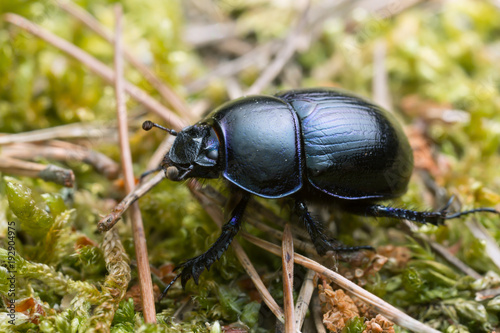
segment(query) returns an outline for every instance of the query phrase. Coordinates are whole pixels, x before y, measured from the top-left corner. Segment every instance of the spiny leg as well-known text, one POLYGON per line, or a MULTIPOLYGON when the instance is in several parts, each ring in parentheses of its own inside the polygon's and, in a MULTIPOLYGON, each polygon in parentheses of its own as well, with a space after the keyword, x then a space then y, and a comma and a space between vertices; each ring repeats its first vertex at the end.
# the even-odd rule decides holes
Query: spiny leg
POLYGON ((375 250, 370 246, 365 246, 347 247, 339 241, 335 239, 331 238, 324 233, 324 229, 321 222, 312 217, 310 213, 307 208, 306 204, 300 200, 296 200, 295 205, 295 211, 302 220, 319 255, 325 255, 327 251, 331 250, 336 251, 356 251, 364 249, 375 250))
POLYGON ((250 197, 250 195, 245 193, 232 212, 232 216, 228 222, 223 226, 221 234, 215 242, 206 252, 183 263, 175 269, 182 269, 181 273, 176 276, 167 286, 161 295, 160 299, 164 297, 175 281, 180 277, 182 286, 184 288, 187 282, 192 277, 197 285, 199 277, 205 268, 208 270, 212 264, 222 256, 238 232, 241 226, 242 217, 250 197))
POLYGON ((390 217, 400 219, 405 219, 425 224, 428 223, 438 226, 444 224, 445 220, 457 218, 466 215, 479 212, 487 212, 500 214, 500 212, 492 208, 479 208, 448 215, 448 209, 453 199, 453 196, 443 209, 437 212, 414 211, 412 210, 373 204, 360 209, 358 213, 364 212, 368 215, 376 217, 390 217))

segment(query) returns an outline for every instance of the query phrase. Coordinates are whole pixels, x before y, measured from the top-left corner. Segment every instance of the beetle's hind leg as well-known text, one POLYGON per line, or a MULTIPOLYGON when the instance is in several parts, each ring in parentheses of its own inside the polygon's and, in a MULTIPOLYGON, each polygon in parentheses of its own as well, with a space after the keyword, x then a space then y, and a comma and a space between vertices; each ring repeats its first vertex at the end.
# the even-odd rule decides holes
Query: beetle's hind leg
POLYGON ((321 222, 313 217, 308 210, 306 204, 301 200, 295 200, 295 212, 300 218, 302 220, 319 255, 325 255, 329 250, 336 251, 356 251, 365 249, 370 250, 375 250, 370 246, 363 246, 347 247, 339 241, 328 236, 324 232, 324 228, 321 222))
POLYGON ((176 276, 163 292, 160 299, 164 297, 173 283, 181 276, 181 283, 184 289, 187 282, 192 277, 197 285, 198 283, 198 279, 205 268, 209 269, 212 264, 222 256, 238 232, 241 226, 242 217, 250 197, 250 194, 244 194, 242 198, 238 203, 232 212, 230 220, 222 227, 222 231, 220 235, 213 245, 204 253, 187 261, 175 268, 177 269, 182 269, 181 273, 176 276))
POLYGON ((363 214, 376 217, 390 217, 400 219, 400 220, 405 219, 425 224, 429 223, 437 226, 444 224, 445 220, 457 218, 466 215, 479 212, 487 212, 500 214, 500 212, 490 208, 479 208, 460 212, 453 214, 448 214, 448 209, 453 199, 453 196, 442 210, 436 212, 416 211, 407 209, 391 207, 376 204, 368 205, 362 209, 361 207, 356 209, 358 214, 363 214))

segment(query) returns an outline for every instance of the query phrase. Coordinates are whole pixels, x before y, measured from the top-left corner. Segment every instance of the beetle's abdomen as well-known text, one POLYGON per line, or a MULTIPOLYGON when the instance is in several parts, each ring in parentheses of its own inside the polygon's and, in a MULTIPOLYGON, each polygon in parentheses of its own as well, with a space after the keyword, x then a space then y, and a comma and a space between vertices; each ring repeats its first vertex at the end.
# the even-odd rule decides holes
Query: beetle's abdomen
POLYGON ((266 96, 251 96, 226 103, 212 113, 206 122, 213 126, 223 142, 225 161, 223 176, 231 182, 248 191, 263 197, 276 198, 287 196, 299 190, 302 185, 302 175, 300 134, 298 117, 286 103, 274 97, 266 96))
POLYGON ((326 194, 347 199, 378 198, 386 198, 398 196, 405 192, 413 167, 413 155, 407 139, 397 121, 386 111, 357 97, 332 90, 315 90, 292 91, 279 96, 290 104, 300 118, 308 181, 315 187, 326 194))

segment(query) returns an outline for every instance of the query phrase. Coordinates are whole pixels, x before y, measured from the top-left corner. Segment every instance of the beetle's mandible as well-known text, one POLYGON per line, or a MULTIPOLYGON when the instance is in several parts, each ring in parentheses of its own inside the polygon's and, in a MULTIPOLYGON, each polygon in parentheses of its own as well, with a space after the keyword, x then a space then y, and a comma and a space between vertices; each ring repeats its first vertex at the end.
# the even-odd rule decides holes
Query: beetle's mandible
POLYGON ((222 105, 199 122, 182 130, 178 133, 148 121, 143 124, 143 129, 148 130, 155 126, 163 129, 176 136, 173 146, 165 156, 159 169, 163 169, 170 180, 179 181, 192 177, 201 178, 217 178, 221 176, 243 191, 243 197, 237 204, 217 241, 204 253, 179 265, 182 271, 167 287, 163 295, 180 275, 183 287, 191 277, 197 283, 201 273, 219 259, 240 229, 243 214, 251 194, 267 198, 291 197, 295 202, 295 211, 304 223, 318 253, 323 256, 328 250, 339 251, 354 250, 368 247, 346 248, 323 232, 322 224, 310 215, 306 201, 335 202, 344 209, 353 213, 377 217, 383 216, 441 225, 445 220, 480 211, 500 213, 491 208, 480 208, 454 214, 447 214, 447 207, 437 212, 423 212, 380 205, 378 201, 394 198, 405 193, 413 168, 413 154, 407 138, 400 125, 390 113, 364 99, 342 91, 327 89, 303 89, 288 91, 272 96, 251 96, 238 99, 222 105))

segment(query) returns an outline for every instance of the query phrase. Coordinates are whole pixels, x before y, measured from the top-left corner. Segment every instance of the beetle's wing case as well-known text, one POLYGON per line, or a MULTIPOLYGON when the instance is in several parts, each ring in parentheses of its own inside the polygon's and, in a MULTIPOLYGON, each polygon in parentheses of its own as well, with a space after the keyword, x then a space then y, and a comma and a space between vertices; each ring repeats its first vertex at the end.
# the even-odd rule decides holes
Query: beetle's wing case
POLYGON ((224 104, 212 112, 204 121, 214 127, 218 135, 225 158, 224 157, 223 177, 247 191, 266 198, 277 198, 286 196, 296 192, 302 187, 302 165, 299 122, 297 116, 286 103, 274 97, 268 96, 251 96, 238 99, 224 104))
POLYGON ((388 112, 358 97, 339 91, 324 89, 290 91, 277 96, 288 102, 299 116, 303 138, 307 175, 309 182, 319 190, 330 195, 346 199, 388 198, 402 195, 406 190, 413 167, 413 156, 407 138, 395 118, 388 112))

